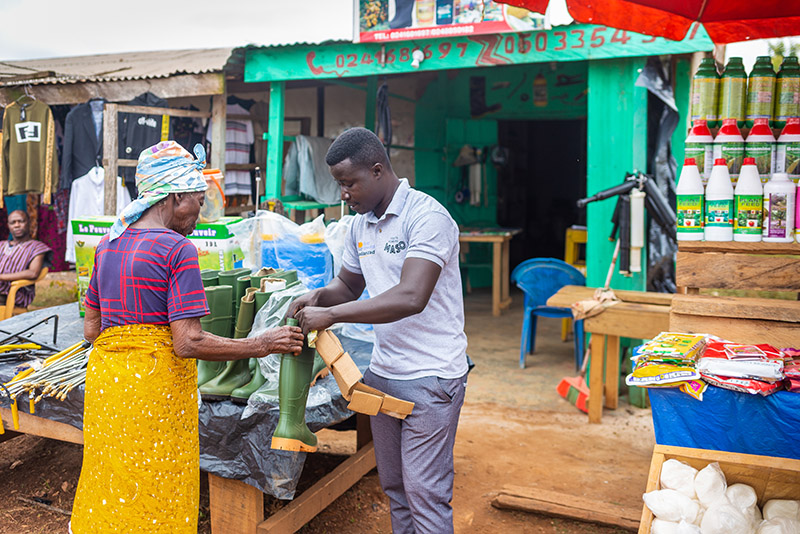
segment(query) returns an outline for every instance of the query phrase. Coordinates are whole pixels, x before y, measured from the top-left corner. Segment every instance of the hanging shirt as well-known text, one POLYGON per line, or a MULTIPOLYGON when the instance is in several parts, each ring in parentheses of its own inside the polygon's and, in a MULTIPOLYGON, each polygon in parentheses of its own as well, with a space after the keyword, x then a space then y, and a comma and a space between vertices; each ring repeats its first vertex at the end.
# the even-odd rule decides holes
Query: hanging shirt
MULTIPOLYGON (((226 164, 245 164, 250 163, 250 151, 255 139, 254 135, 253 124, 251 120, 227 119, 226 126, 226 139, 225 160, 226 164)), ((224 177, 224 195, 251 195, 250 171, 232 170, 226 170, 224 177)), ((231 115, 250 115, 249 111, 237 104, 227 106, 226 114, 231 115)), ((211 141, 212 128, 210 123, 206 140, 211 141)))
MULTIPOLYGON (((104 169, 100 167, 94 167, 85 175, 73 181, 69 202, 67 234, 65 261, 75 264, 75 247, 73 235, 72 222, 74 218, 100 215, 104 214, 104 169)), ((117 177, 117 197, 116 216, 132 201, 128 191, 123 185, 121 177, 117 177)))
POLYGON ((328 150, 333 140, 325 138, 297 135, 294 142, 290 147, 287 153, 283 169, 283 178, 286 195, 294 195, 301 193, 321 203, 328 204, 338 204, 341 197, 340 188, 331 174, 325 159, 328 150))
POLYGON ((14 195, 26 193, 43 194, 42 204, 51 204, 51 193, 58 176, 58 167, 55 138, 55 125, 51 109, 42 102, 35 100, 25 100, 21 103, 12 102, 5 110, 3 122, 5 134, 2 141, 2 152, 0 152, 0 207, 2 207, 2 195, 14 195))
MULTIPOLYGON (((7 274, 19 272, 27 269, 34 258, 41 254, 53 255, 50 247, 39 241, 31 240, 13 246, 11 241, 3 241, 0 245, 0 273, 7 274)), ((34 298, 35 294, 35 284, 20 288, 16 293, 15 306, 27 308, 34 298)), ((0 281, 0 295, 8 295, 12 281, 0 281)), ((50 258, 46 257, 44 266, 49 267, 50 258)))

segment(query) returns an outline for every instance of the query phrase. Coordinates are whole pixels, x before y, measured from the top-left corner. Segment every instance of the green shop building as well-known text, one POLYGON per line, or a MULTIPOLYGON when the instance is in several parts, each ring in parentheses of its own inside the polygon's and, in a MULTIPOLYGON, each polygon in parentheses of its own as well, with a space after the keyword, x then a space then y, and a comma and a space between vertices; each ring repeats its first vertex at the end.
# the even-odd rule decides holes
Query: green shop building
MULTIPOLYGON (((627 171, 647 170, 648 138, 648 90, 635 83, 650 56, 661 56, 671 78, 680 120, 672 139, 672 156, 682 162, 692 65, 714 46, 701 26, 695 26, 683 41, 677 42, 593 25, 569 25, 546 30, 384 42, 342 42, 247 48, 245 58, 243 91, 268 93, 269 122, 266 137, 266 198, 282 197, 282 165, 285 149, 293 133, 332 137, 349 127, 365 126, 385 136, 387 122, 392 126, 390 153, 397 175, 410 177, 413 186, 432 195, 447 207, 459 224, 468 227, 519 227, 524 231, 511 241, 511 267, 530 257, 563 257, 565 230, 575 224, 588 227, 586 255, 588 286, 603 285, 614 247, 610 239, 614 199, 592 203, 580 211, 575 201, 622 182, 627 171), (454 165, 465 146, 479 148, 479 168, 454 165)), ((645 290, 645 272, 624 278, 615 273, 614 288, 645 290)), ((473 245, 466 264, 491 264, 490 251, 473 245)), ((492 274, 487 269, 469 269, 472 286, 489 286, 492 274)))

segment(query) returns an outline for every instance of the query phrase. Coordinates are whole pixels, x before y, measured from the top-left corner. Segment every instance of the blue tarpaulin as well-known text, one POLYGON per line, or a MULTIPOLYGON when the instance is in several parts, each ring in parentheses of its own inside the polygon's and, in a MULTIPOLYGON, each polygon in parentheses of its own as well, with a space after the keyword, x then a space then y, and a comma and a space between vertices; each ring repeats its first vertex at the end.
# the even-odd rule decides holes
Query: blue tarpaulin
POLYGON ((737 392, 709 386, 703 396, 703 401, 698 401, 675 388, 652 388, 648 390, 652 409, 657 444, 789 458, 800 459, 800 394, 786 391, 781 391, 766 397, 737 392))

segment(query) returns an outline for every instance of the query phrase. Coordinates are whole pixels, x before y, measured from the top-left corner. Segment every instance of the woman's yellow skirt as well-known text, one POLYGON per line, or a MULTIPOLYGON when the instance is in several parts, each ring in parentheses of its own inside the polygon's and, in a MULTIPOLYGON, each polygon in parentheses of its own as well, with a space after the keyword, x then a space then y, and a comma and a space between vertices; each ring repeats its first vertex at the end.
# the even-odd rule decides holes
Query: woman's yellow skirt
POLYGON ((87 367, 84 419, 84 447, 83 464, 72 513, 71 526, 73 534, 117 532, 178 533, 196 533, 199 501, 199 456, 197 374, 195 360, 176 357, 170 327, 157 325, 129 325, 105 329, 95 342, 87 367))

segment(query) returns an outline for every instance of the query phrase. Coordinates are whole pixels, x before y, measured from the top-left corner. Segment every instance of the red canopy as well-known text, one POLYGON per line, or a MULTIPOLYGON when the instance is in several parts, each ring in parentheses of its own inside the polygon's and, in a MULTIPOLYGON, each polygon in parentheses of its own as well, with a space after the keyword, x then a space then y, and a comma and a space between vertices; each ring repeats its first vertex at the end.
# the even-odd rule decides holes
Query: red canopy
MULTIPOLYGON (((702 23, 711 39, 718 44, 765 38, 773 38, 800 34, 800 3, 796 0, 566 0, 569 13, 578 22, 595 24, 682 41, 693 22, 698 21, 702 23)), ((521 7, 544 14, 549 0, 498 0, 504 3, 521 7)))

